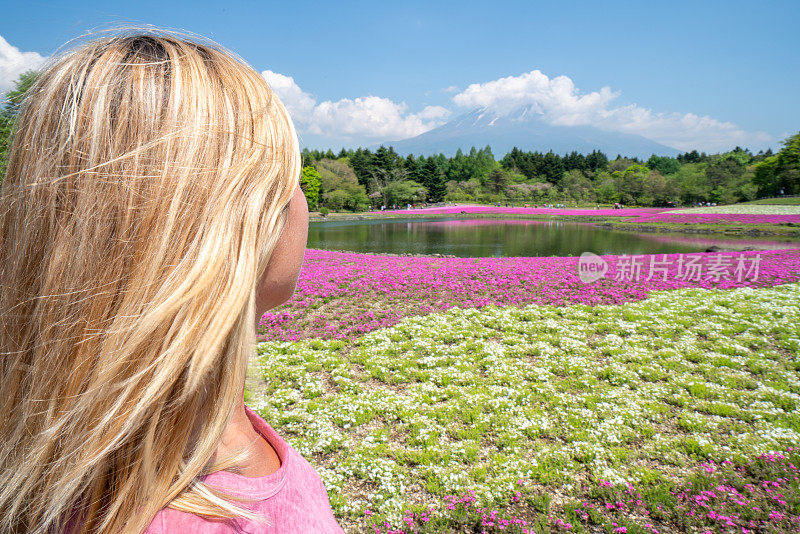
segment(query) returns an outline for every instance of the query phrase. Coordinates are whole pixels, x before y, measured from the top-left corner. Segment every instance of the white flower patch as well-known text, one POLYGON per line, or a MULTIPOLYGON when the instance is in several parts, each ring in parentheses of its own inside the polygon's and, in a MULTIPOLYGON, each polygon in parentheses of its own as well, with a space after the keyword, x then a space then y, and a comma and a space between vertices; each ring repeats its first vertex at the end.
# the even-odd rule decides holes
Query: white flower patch
POLYGON ((691 214, 703 214, 707 213, 732 214, 775 215, 791 215, 800 214, 800 206, 786 205, 739 204, 728 205, 688 208, 674 210, 669 213, 678 214, 682 213, 691 214))
POLYGON ((576 477, 596 477, 618 483, 637 480, 643 466, 665 470, 757 453, 799 443, 800 380, 795 359, 799 349, 800 285, 792 284, 766 289, 704 290, 695 288, 652 294, 649 299, 620 306, 451 309, 444 313, 406 319, 390 328, 374 331, 352 342, 313 340, 258 345, 265 392, 251 403, 287 440, 314 463, 335 500, 337 515, 360 514, 364 507, 398 518, 409 504, 439 501, 443 495, 475 490, 489 500, 508 500, 520 477, 551 489, 568 487, 576 477))

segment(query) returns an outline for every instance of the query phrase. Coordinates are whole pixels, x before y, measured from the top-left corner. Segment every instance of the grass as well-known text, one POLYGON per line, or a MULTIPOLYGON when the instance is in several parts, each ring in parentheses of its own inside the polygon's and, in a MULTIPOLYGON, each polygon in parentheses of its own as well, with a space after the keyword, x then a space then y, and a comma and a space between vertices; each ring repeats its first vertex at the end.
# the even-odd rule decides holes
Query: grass
POLYGON ((743 203, 743 204, 766 205, 779 205, 800 206, 800 196, 795 197, 781 197, 762 199, 743 203))
MULTIPOLYGON (((396 531, 463 532, 473 528, 495 529, 505 520, 503 531, 597 528, 610 532, 651 532, 646 524, 668 531, 704 527, 716 518, 687 516, 696 496, 688 483, 703 475, 703 464, 743 469, 742 485, 753 483, 760 476, 744 469, 762 454, 786 449, 800 442, 800 358, 800 284, 789 284, 772 288, 720 290, 686 289, 653 293, 648 299, 623 305, 461 309, 412 318, 352 340, 309 340, 258 344, 260 380, 251 381, 251 405, 316 467, 327 487, 337 517, 347 531, 396 531), (621 493, 635 487, 643 504, 615 510, 588 510, 583 503, 601 505, 611 499, 608 488, 621 493), (685 501, 684 513, 662 511, 685 501)), ((748 520, 787 527, 798 513, 796 476, 793 487, 787 477, 779 482, 795 497, 748 520)), ((722 503, 713 510, 730 518, 722 503)))
POLYGON ((627 230, 639 232, 643 231, 663 233, 684 234, 717 234, 737 236, 775 236, 781 238, 787 238, 796 239, 800 238, 800 227, 793 224, 749 224, 725 223, 701 223, 697 224, 685 223, 653 222, 637 222, 613 220, 601 221, 602 226, 615 230, 627 230))

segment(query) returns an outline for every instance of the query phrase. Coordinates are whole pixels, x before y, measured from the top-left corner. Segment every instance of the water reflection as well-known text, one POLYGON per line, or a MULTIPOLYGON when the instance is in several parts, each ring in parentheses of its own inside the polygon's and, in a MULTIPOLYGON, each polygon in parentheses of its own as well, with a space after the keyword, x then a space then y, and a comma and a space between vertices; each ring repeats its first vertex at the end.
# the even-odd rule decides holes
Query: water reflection
POLYGON ((407 253, 452 255, 462 257, 540 256, 573 256, 589 250, 598 254, 654 254, 704 251, 712 245, 735 248, 751 247, 768 249, 779 248, 798 248, 798 243, 789 240, 728 238, 724 236, 697 236, 638 233, 610 230, 583 223, 553 221, 470 219, 419 219, 408 220, 386 219, 354 221, 327 221, 310 223, 308 247, 318 249, 397 254, 407 253))

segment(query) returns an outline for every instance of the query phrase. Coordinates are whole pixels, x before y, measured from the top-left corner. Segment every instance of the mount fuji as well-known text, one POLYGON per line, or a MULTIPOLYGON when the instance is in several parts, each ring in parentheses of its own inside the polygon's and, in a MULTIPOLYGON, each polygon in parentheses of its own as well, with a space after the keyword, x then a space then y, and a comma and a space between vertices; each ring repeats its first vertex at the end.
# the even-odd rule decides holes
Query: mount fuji
POLYGON ((602 130, 592 126, 563 126, 551 125, 536 117, 532 117, 527 107, 511 114, 501 115, 485 108, 476 108, 451 120, 443 125, 411 138, 381 143, 385 146, 391 146, 400 154, 431 155, 441 153, 451 157, 459 148, 466 152, 473 146, 479 149, 489 144, 496 158, 501 158, 515 146, 524 151, 552 152, 563 155, 573 151, 587 154, 598 148, 612 159, 618 154, 625 156, 635 156, 646 159, 651 155, 676 156, 680 151, 639 135, 602 130))

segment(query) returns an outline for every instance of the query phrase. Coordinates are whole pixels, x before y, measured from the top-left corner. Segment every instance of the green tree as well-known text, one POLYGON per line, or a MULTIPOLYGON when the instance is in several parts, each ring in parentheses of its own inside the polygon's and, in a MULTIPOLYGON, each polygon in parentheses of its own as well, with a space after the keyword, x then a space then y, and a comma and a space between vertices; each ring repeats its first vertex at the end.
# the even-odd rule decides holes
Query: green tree
POLYGON ((335 190, 324 193, 324 204, 330 209, 334 211, 343 211, 346 207, 350 199, 350 195, 345 191, 341 189, 335 189, 335 190))
POLYGON ((642 199, 646 182, 650 171, 645 165, 635 164, 630 166, 624 171, 615 171, 612 175, 615 181, 620 197, 622 204, 633 204, 640 203, 642 199))
POLYGON ((568 172, 574 170, 584 171, 588 170, 588 165, 586 157, 576 151, 572 151, 572 152, 564 156, 563 161, 564 168, 568 172))
POLYGON ((706 176, 704 163, 690 163, 683 165, 679 171, 672 178, 677 186, 679 191, 679 195, 682 202, 688 204, 695 204, 699 202, 709 201, 711 189, 706 176))
POLYGON ((17 114, 27 92, 36 80, 40 74, 38 71, 30 70, 20 75, 14 83, 14 88, 5 93, 2 112, 14 116, 17 114))
POLYGON ((403 165, 406 172, 405 176, 409 179, 419 182, 421 180, 420 175, 420 162, 412 155, 414 154, 409 154, 405 160, 403 165))
POLYGON ((552 152, 549 152, 544 155, 541 169, 541 173, 546 178, 548 182, 558 185, 560 184, 565 172, 565 168, 562 159, 557 155, 552 152))
POLYGON ((676 159, 652 154, 645 165, 652 170, 658 171, 661 175, 667 175, 676 173, 680 168, 680 162, 676 159))
POLYGON ((310 209, 315 210, 318 205, 320 197, 320 189, 322 181, 321 176, 315 167, 311 166, 307 166, 302 168, 300 183, 301 188, 305 195, 310 209))
POLYGON ((606 170, 608 168, 609 162, 607 156, 601 151, 597 150, 593 150, 593 152, 586 157, 586 162, 589 169, 593 173, 606 170))
POLYGON ((399 164, 399 157, 392 147, 387 148, 381 145, 376 151, 373 157, 373 164, 375 167, 383 169, 387 172, 393 171, 399 164))
POLYGON ((800 194, 800 132, 784 141, 784 146, 777 154, 768 157, 755 166, 754 182, 757 186, 759 196, 769 196, 782 194, 800 194))
POLYGON ((724 187, 744 174, 745 170, 745 166, 736 159, 727 157, 719 159, 706 167, 706 176, 711 187, 716 188, 724 187))
POLYGON ((602 172, 596 181, 595 194, 597 201, 606 204, 612 204, 620 201, 620 195, 614 180, 607 172, 602 172))
POLYGON ((486 180, 486 184, 492 193, 499 194, 511 183, 511 176, 509 172, 500 167, 497 167, 488 173, 486 180))
POLYGON ((709 199, 714 202, 735 202, 736 199, 731 190, 744 174, 746 169, 744 165, 740 162, 740 158, 727 156, 719 159, 712 163, 707 165, 705 172, 708 184, 711 189, 709 199))
POLYGON ((340 210, 345 209, 353 211, 362 211, 369 208, 370 204, 365 187, 360 184, 352 168, 348 163, 348 158, 336 160, 326 158, 318 161, 317 166, 321 179, 320 195, 322 204, 334 210, 340 210))
POLYGON ((373 180, 375 167, 372 153, 367 149, 359 148, 352 154, 349 157, 350 164, 357 178, 358 182, 366 187, 373 180))
POLYGON ((678 188, 676 182, 664 176, 658 170, 651 170, 645 181, 642 196, 639 200, 639 204, 647 206, 666 206, 679 202, 678 188))
POLYGON ((0 108, 0 184, 1 186, 6 172, 8 161, 8 153, 11 144, 15 120, 25 96, 30 88, 39 76, 39 71, 29 70, 19 76, 14 83, 14 87, 3 96, 3 102, 0 108))
POLYGON ((567 172, 562 182, 562 186, 565 193, 573 200, 578 203, 585 202, 591 202, 595 200, 595 195, 591 183, 582 170, 574 169, 567 172))
POLYGON ((415 181, 409 180, 390 182, 385 188, 384 193, 388 205, 397 204, 403 206, 406 204, 419 202, 425 199, 427 195, 427 191, 425 187, 415 181))
POLYGON ((699 163, 703 161, 703 159, 697 150, 693 150, 693 151, 678 155, 677 158, 678 161, 683 164, 690 163, 699 163))
POLYGON ((441 170, 435 159, 429 157, 420 171, 421 182, 427 191, 428 201, 437 202, 443 200, 446 193, 444 175, 441 170))
POLYGON ((459 182, 464 181, 470 178, 467 157, 465 157, 460 147, 458 148, 454 157, 450 159, 446 172, 446 180, 459 182))
POLYGON ((624 171, 633 165, 637 163, 635 159, 625 158, 618 155, 617 158, 609 162, 608 167, 610 172, 620 171, 624 171))

